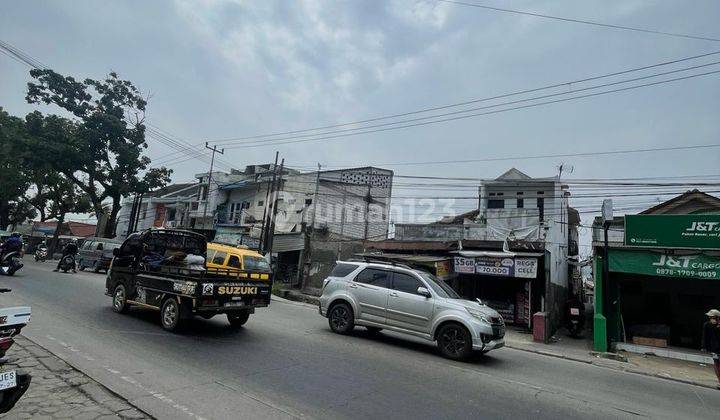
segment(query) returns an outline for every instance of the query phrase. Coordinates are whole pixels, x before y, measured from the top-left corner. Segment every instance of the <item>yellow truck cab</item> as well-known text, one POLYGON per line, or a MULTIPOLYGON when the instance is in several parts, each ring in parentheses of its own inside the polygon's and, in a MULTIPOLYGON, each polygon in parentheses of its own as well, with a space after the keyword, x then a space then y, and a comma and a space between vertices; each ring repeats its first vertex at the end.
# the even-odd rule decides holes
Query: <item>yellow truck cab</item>
POLYGON ((253 279, 270 280, 271 268, 267 261, 262 255, 255 251, 245 248, 216 243, 207 243, 207 253, 206 266, 209 268, 236 270, 240 272, 238 276, 243 277, 243 274, 253 279), (250 273, 243 273, 246 271, 250 273))

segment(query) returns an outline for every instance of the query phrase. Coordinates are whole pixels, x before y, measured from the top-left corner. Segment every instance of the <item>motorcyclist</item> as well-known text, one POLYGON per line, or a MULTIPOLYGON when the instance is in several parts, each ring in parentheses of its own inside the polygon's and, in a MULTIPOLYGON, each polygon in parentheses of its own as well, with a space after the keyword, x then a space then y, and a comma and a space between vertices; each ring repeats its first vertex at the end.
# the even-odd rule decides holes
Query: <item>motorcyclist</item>
POLYGON ((20 233, 14 231, 9 238, 0 246, 0 261, 2 261, 7 254, 11 252, 15 252, 22 253, 23 243, 20 233))
POLYGON ((75 263, 75 256, 77 255, 78 251, 77 239, 73 239, 63 248, 62 255, 57 266, 53 271, 55 272, 59 271, 59 270, 64 258, 69 255, 73 257, 73 263, 72 272, 76 274, 75 263))

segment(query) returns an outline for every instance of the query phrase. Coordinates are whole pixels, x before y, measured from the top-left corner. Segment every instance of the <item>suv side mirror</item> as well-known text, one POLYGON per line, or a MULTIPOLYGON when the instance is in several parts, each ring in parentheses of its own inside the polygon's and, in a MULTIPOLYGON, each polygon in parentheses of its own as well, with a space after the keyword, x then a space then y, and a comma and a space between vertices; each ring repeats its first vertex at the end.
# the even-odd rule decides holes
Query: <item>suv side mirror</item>
POLYGON ((112 250, 113 256, 118 257, 119 255, 119 248, 115 248, 112 250))
POLYGON ((417 291, 417 295, 418 294, 427 298, 429 298, 432 296, 430 292, 427 288, 423 287, 418 287, 417 291))

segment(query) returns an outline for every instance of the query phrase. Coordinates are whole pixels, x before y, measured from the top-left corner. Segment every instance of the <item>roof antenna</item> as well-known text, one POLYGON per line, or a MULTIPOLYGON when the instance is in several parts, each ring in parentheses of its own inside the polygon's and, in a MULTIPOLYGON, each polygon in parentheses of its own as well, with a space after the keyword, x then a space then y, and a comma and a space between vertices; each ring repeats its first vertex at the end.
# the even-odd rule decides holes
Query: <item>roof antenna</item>
POLYGON ((567 171, 567 173, 573 173, 575 167, 571 165, 567 165, 563 162, 561 162, 559 166, 555 167, 559 170, 558 180, 562 178, 563 171, 567 171))

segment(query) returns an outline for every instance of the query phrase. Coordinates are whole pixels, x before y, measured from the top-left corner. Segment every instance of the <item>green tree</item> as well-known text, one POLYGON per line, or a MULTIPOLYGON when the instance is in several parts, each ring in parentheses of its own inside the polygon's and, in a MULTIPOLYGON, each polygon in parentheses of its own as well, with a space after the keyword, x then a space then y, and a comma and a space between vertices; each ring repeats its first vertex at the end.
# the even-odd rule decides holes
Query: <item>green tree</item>
POLYGON ((151 160, 141 152, 146 148, 144 116, 147 102, 130 81, 120 79, 114 71, 104 80, 85 79, 81 82, 48 69, 34 69, 29 72, 36 81, 28 83, 28 93, 25 99, 30 103, 54 104, 73 115, 74 121, 55 116, 44 117, 39 113, 30 114, 26 120, 33 133, 43 140, 42 154, 46 156, 54 169, 64 175, 86 194, 98 219, 103 218, 103 201, 110 200, 110 210, 103 234, 108 237, 113 235, 122 197, 138 192, 145 192, 166 185, 170 180, 171 169, 163 168, 149 168, 151 160), (52 129, 63 127, 59 132, 52 129))
POLYGON ((84 194, 76 184, 58 173, 49 175, 46 196, 48 200, 48 218, 53 218, 57 219, 57 226, 50 244, 50 256, 54 253, 57 245, 59 233, 68 213, 88 213, 94 210, 86 194, 84 194))
POLYGON ((10 115, 0 107, 0 230, 6 230, 8 226, 22 223, 28 219, 34 218, 36 214, 33 208, 24 199, 24 194, 30 184, 29 180, 21 159, 17 158, 20 145, 27 134, 24 128, 23 120, 10 115))

